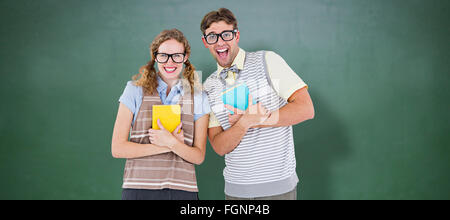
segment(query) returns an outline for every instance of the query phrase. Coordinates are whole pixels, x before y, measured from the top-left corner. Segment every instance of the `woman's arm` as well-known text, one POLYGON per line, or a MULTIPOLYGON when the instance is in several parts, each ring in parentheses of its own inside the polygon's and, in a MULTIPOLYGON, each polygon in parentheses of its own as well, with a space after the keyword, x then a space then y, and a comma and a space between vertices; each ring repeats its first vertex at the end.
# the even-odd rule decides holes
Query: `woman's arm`
POLYGON ((136 158, 170 152, 170 149, 152 144, 140 144, 128 141, 129 134, 131 129, 131 125, 133 118, 133 114, 124 104, 120 103, 114 127, 111 148, 113 158, 136 158))
POLYGON ((192 163, 199 165, 204 161, 206 149, 207 132, 209 119, 209 114, 205 114, 205 115, 195 121, 195 127, 194 125, 195 133, 193 147, 188 146, 181 141, 178 141, 172 148, 173 152, 181 157, 185 160, 192 163))
POLYGON ((150 138, 152 141, 152 143, 163 146, 167 146, 173 152, 185 160, 191 163, 199 165, 204 161, 206 149, 206 143, 207 131, 209 119, 209 114, 205 114, 200 118, 196 120, 194 126, 195 132, 194 142, 192 148, 184 143, 184 137, 176 137, 175 135, 180 127, 180 125, 172 134, 168 131, 160 124, 159 126, 162 130, 156 130, 150 129, 150 138))

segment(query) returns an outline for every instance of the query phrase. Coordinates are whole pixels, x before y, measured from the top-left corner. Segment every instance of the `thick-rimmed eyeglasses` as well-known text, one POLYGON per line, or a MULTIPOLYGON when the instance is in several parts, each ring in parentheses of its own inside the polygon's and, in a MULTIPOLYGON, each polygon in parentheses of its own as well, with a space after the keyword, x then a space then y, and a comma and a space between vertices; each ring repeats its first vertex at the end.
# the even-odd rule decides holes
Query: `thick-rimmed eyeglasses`
POLYGON ((234 39, 235 35, 236 34, 238 30, 236 29, 232 30, 228 30, 224 31, 223 32, 219 34, 212 33, 203 36, 206 42, 207 43, 211 45, 212 44, 214 44, 218 42, 219 36, 221 37, 223 41, 230 41, 234 39))
POLYGON ((184 63, 185 53, 176 53, 172 54, 162 53, 155 53, 156 61, 159 63, 167 63, 170 57, 174 63, 184 63))

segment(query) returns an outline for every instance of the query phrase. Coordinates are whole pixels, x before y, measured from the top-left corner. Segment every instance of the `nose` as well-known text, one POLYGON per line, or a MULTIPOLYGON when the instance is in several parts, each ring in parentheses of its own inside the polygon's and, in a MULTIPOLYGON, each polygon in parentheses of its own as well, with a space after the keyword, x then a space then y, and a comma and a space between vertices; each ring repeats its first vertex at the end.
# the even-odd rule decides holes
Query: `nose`
POLYGON ((218 46, 222 46, 226 44, 224 40, 219 36, 218 39, 217 44, 218 46))
POLYGON ((167 60, 166 64, 169 64, 172 65, 176 63, 173 61, 173 57, 169 57, 168 62, 167 60))

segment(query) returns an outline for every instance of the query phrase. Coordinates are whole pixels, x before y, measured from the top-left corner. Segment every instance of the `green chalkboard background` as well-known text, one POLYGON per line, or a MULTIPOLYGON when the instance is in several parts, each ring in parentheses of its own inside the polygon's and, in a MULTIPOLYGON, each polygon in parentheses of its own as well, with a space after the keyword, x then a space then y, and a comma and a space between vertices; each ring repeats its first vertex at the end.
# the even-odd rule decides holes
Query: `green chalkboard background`
MULTIPOLYGON (((281 55, 298 75, 307 83, 316 109, 315 119, 294 126, 298 175, 301 179, 298 188, 299 199, 450 199, 450 93, 449 88, 450 68, 450 0, 334 0, 244 1, 238 0, 218 1, 80 0, 0 0, 0 7, 0 176, 0 199, 120 199, 122 177, 125 160, 112 158, 110 147, 113 127, 118 105, 118 100, 127 82, 150 58, 148 47, 154 37, 164 29, 177 28, 184 32, 192 47, 191 61, 203 74, 203 80, 216 69, 216 64, 201 42, 200 21, 207 12, 223 7, 231 9, 237 17, 241 34, 240 47, 248 51, 271 50, 281 55)), ((223 199, 223 177, 224 159, 216 155, 208 143, 205 163, 197 167, 200 199, 223 199)))

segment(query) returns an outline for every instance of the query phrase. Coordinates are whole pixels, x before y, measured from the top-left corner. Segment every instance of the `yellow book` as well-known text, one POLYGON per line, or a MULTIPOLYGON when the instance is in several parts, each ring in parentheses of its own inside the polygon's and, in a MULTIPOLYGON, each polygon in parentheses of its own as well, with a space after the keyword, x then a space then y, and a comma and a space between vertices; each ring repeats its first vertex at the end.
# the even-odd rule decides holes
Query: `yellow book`
POLYGON ((162 122, 161 123, 169 132, 173 132, 180 123, 181 121, 181 106, 179 105, 153 105, 152 114, 152 128, 156 130, 160 129, 157 123, 157 119, 158 119, 162 122))

